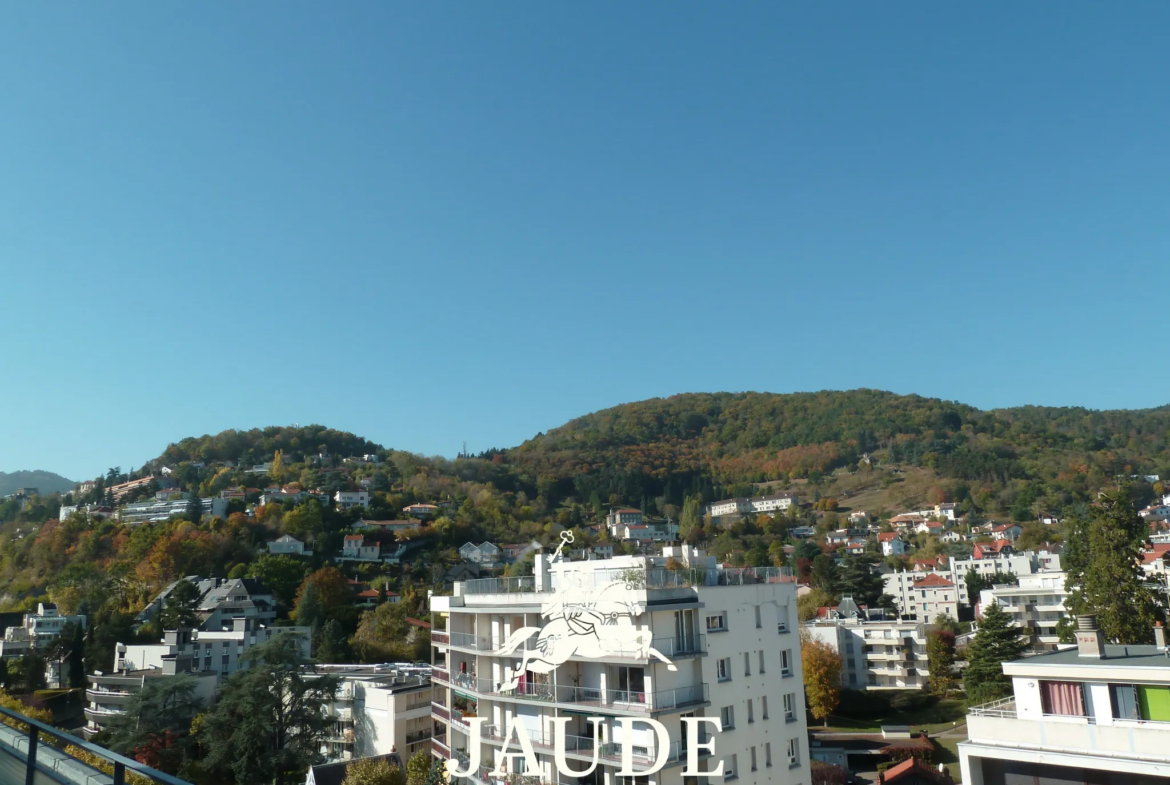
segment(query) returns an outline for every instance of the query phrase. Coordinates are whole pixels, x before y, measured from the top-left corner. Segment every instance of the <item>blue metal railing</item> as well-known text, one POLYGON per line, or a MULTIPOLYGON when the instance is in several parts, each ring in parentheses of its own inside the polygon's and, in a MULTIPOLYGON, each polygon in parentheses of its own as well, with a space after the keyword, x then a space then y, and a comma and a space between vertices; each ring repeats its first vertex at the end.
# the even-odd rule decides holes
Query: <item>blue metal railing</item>
POLYGON ((5 731, 12 731, 19 735, 15 740, 0 738, 0 750, 18 758, 23 756, 25 773, 24 785, 33 785, 44 780, 44 774, 48 773, 55 781, 87 782, 77 777, 77 770, 89 765, 45 743, 42 737, 49 737, 93 755, 113 766, 112 785, 125 785, 127 771, 132 772, 159 785, 191 785, 185 781, 86 741, 46 724, 0 706, 0 715, 17 721, 27 726, 29 731, 23 732, 6 724, 0 725, 5 731), (66 771, 58 765, 64 761, 72 763, 66 771), (38 755, 43 749, 46 753, 38 764, 38 755))

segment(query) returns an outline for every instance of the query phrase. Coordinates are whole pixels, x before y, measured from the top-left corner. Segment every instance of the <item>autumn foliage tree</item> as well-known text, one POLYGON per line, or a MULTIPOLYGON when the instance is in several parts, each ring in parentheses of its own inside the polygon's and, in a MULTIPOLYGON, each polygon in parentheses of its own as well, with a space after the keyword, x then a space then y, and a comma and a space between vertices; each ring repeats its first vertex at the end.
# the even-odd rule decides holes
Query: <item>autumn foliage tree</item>
POLYGON ((807 706, 814 719, 823 720, 827 727, 829 716, 839 703, 839 689, 841 676, 842 662, 840 655, 828 644, 816 640, 806 639, 801 642, 802 667, 807 706))

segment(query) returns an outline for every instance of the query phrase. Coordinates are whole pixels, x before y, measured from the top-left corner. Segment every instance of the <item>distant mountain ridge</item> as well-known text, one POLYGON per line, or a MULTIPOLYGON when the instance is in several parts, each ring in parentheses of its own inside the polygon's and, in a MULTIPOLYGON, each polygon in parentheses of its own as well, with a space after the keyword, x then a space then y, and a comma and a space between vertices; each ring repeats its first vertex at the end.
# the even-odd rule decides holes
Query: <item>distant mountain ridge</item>
POLYGON ((22 470, 10 473, 0 472, 0 497, 12 494, 19 488, 36 488, 40 494, 47 495, 56 492, 64 493, 76 487, 77 483, 58 474, 42 470, 22 470))

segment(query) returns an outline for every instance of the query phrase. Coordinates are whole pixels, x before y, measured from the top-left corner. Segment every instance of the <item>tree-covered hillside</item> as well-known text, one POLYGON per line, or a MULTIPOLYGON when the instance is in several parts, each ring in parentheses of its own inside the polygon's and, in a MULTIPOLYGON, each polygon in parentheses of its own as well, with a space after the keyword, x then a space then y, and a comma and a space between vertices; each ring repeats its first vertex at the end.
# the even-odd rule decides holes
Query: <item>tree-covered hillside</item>
POLYGON ((19 471, 8 473, 0 472, 0 497, 9 495, 22 488, 36 488, 41 493, 45 494, 65 492, 74 487, 76 483, 60 475, 47 471, 35 470, 33 471, 19 471))

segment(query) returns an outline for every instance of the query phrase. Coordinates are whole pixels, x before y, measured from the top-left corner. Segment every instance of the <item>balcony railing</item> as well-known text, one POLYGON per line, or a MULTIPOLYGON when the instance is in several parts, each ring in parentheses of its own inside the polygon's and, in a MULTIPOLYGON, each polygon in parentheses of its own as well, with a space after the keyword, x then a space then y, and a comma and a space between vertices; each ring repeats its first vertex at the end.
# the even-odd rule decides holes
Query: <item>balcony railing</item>
MULTIPOLYGON (((112 773, 112 785, 125 785, 127 772, 132 772, 151 782, 166 785, 191 785, 185 781, 164 773, 47 725, 0 706, 0 715, 27 725, 27 732, 8 725, 0 725, 0 751, 17 761, 23 771, 24 781, 28 783, 48 781, 86 785, 97 782, 109 782, 110 773, 103 773, 69 754, 74 749, 95 755, 112 773), (59 750, 54 744, 65 748, 59 750)), ((5 766, 4 771, 11 772, 11 768, 5 766)))
POLYGON ((486 696, 573 704, 629 711, 645 712, 667 710, 708 701, 708 685, 704 683, 685 687, 653 692, 546 684, 524 682, 513 688, 504 689, 501 683, 488 679, 459 674, 450 682, 453 687, 486 696))
POLYGON ((431 712, 433 716, 445 721, 450 721, 450 713, 448 708, 436 702, 431 702, 431 712))
POLYGON ((422 729, 406 734, 406 744, 412 744, 431 738, 432 734, 431 729, 422 729))
MULTIPOLYGON (((754 585, 772 583, 792 583, 795 579, 791 569, 782 567, 722 569, 689 568, 677 569, 631 567, 582 570, 572 573, 574 584, 586 590, 621 582, 631 589, 664 589, 709 586, 754 585)), ((474 579, 462 583, 463 595, 526 593, 557 590, 562 579, 562 573, 552 572, 549 588, 538 588, 533 576, 474 579)))
POLYGON ((447 632, 436 631, 432 630, 430 637, 432 643, 446 644, 449 643, 449 636, 447 632))
POLYGON ((1017 719, 1016 701, 1014 697, 1010 697, 973 707, 968 709, 968 715, 973 716, 1017 719))

